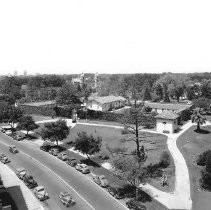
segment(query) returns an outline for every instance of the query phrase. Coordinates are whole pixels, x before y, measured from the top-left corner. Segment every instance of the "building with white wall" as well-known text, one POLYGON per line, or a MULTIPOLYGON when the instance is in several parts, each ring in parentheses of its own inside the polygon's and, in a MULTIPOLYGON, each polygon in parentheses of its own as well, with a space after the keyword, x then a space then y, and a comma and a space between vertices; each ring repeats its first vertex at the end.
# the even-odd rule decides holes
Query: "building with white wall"
POLYGON ((127 100, 123 97, 119 96, 115 96, 111 95, 109 96, 105 96, 101 97, 97 96, 93 97, 89 97, 88 101, 86 103, 86 107, 91 110, 100 111, 109 111, 111 110, 120 108, 125 106, 127 100))
POLYGON ((165 133, 173 133, 178 130, 179 127, 178 123, 178 119, 180 116, 178 114, 171 111, 168 111, 166 110, 160 113, 156 116, 155 115, 156 121, 156 129, 158 132, 165 133))

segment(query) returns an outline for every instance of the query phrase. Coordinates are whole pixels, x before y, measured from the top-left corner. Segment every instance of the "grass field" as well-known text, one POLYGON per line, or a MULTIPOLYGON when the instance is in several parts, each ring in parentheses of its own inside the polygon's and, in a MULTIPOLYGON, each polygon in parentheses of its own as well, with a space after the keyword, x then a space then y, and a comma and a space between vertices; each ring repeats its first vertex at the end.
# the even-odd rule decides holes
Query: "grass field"
MULTIPOLYGON (((130 134, 122 135, 121 129, 102 127, 93 126, 85 125, 76 125, 72 130, 71 128, 68 138, 63 141, 66 148, 68 148, 67 142, 74 141, 77 136, 77 133, 84 131, 95 136, 102 136, 102 147, 101 149, 103 154, 110 155, 107 149, 107 145, 112 148, 120 147, 124 148, 128 148, 128 151, 132 151, 137 147, 134 141, 130 140, 134 135, 130 134)), ((145 146, 148 157, 145 165, 158 163, 161 153, 168 150, 166 143, 167 138, 163 135, 148 133, 144 133, 141 143, 145 146)), ((154 179, 150 181, 151 184, 160 189, 166 191, 172 191, 174 187, 174 169, 175 171, 173 159, 170 166, 165 170, 168 176, 169 186, 164 187, 166 188, 161 187, 160 180, 158 179, 154 179)), ((97 155, 91 159, 95 160, 99 165, 102 161, 98 159, 97 155)))
POLYGON ((211 192, 207 192, 203 191, 200 190, 199 180, 201 176, 201 170, 203 167, 197 165, 196 162, 198 155, 205 151, 209 149, 211 149, 211 126, 203 127, 202 133, 198 133, 195 131, 196 127, 197 126, 193 126, 188 130, 181 136, 179 138, 177 142, 178 146, 186 160, 188 167, 190 176, 191 186, 191 194, 193 202, 193 210, 210 210, 211 208, 211 192))

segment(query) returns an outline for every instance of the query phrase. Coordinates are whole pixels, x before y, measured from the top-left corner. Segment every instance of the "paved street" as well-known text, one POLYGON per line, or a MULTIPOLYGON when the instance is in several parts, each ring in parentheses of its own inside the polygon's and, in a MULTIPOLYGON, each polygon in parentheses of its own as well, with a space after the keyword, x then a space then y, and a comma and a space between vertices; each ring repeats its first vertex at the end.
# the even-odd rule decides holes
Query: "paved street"
POLYGON ((122 205, 119 201, 115 199, 106 191, 94 183, 87 177, 66 164, 57 158, 52 156, 47 153, 40 150, 31 143, 27 142, 18 142, 13 140, 0 132, 0 137, 1 151, 8 154, 12 161, 11 165, 15 164, 14 167, 23 166, 27 168, 35 177, 38 182, 39 183, 46 187, 46 188, 49 193, 51 198, 45 202, 46 207, 50 209, 55 209, 60 209, 64 208, 58 200, 58 193, 63 190, 67 190, 73 193, 76 200, 77 204, 73 209, 88 209, 92 208, 98 210, 122 210, 127 208, 122 205), (13 155, 8 153, 8 148, 2 144, 12 144, 16 145, 21 152, 18 154, 13 155), (73 188, 72 190, 66 185, 68 184, 73 188), (77 193, 72 192, 76 191, 77 193))
POLYGON ((28 157, 22 153, 14 154, 10 153, 8 150, 8 146, 7 146, 0 141, 0 153, 2 152, 6 154, 12 162, 7 165, 14 170, 15 168, 22 167, 26 168, 33 176, 38 183, 38 185, 43 185, 47 191, 50 197, 50 198, 43 202, 42 203, 45 209, 66 209, 59 200, 58 197, 59 192, 64 191, 68 191, 73 195, 75 200, 77 204, 73 207, 71 209, 79 210, 82 209, 91 209, 80 197, 65 184, 56 176, 50 171, 43 167, 35 161, 29 157, 28 157))

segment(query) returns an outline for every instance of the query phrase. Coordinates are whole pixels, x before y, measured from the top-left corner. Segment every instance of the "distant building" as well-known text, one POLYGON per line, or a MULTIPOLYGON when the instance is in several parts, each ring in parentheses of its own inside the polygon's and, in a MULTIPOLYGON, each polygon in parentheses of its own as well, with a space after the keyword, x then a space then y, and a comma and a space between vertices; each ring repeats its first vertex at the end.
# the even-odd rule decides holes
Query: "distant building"
POLYGON ((87 103, 86 102, 86 107, 91 110, 100 111, 109 111, 111 110, 120 108, 125 106, 127 100, 123 97, 119 96, 115 96, 111 95, 109 96, 102 96, 104 97, 97 96, 93 97, 89 97, 87 103))
POLYGON ((84 85, 85 79, 85 75, 82 73, 79 77, 75 78, 72 78, 72 83, 75 85, 80 85, 80 87, 83 83, 84 85))

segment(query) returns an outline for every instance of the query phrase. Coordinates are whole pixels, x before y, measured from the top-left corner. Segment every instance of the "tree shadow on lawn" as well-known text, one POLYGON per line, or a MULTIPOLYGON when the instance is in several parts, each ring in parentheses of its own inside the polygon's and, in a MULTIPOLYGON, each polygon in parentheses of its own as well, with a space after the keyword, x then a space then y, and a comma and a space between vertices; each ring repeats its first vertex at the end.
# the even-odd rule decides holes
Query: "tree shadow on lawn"
POLYGON ((195 129, 194 132, 202 134, 209 134, 210 132, 210 131, 202 129, 195 129))
POLYGON ((85 164, 89 166, 96 167, 98 168, 102 166, 90 159, 81 159, 80 162, 85 164))
MULTIPOLYGON (((119 188, 120 192, 121 190, 122 192, 123 193, 125 197, 129 198, 133 198, 136 197, 136 187, 129 184, 124 185, 123 187, 119 188)), ((140 201, 144 203, 147 202, 151 202, 152 200, 152 198, 146 193, 140 189, 138 191, 138 201, 140 201)))

